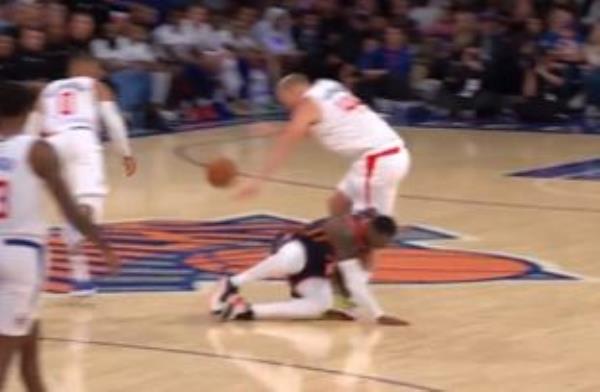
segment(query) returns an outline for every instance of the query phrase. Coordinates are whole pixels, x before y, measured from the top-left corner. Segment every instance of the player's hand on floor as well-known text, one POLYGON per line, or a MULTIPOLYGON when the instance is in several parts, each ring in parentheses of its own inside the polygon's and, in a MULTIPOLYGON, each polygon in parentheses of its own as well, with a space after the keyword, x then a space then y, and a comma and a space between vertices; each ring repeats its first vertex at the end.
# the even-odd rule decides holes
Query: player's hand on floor
POLYGON ((236 195, 236 199, 243 200, 251 198, 257 196, 260 191, 261 185, 260 181, 256 180, 255 178, 244 183, 239 190, 236 195))
POLYGON ((382 315, 384 316, 381 316, 376 320, 379 325, 392 326, 406 326, 410 325, 408 322, 392 316, 382 315))
POLYGON ((124 157, 123 160, 123 166, 126 176, 129 177, 133 176, 137 171, 137 162, 135 158, 130 156, 128 157, 124 157))

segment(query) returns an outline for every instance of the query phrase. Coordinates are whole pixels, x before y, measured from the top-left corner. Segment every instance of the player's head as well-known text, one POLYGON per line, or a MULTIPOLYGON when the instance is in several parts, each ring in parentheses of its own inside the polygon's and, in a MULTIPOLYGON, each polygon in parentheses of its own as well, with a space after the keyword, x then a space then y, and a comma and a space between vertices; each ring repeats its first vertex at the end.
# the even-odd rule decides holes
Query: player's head
POLYGON ((10 82, 0 82, 0 132, 14 132, 17 130, 10 128, 21 127, 24 120, 34 105, 35 99, 35 95, 33 91, 19 84, 10 82))
POLYGON ((85 54, 81 54, 75 56, 70 59, 69 64, 68 72, 70 77, 80 77, 84 76, 96 79, 101 79, 104 75, 104 71, 102 66, 100 62, 95 58, 91 56, 85 54))
POLYGON ((371 248, 381 248, 387 246, 397 233, 398 229, 397 225, 394 219, 388 216, 382 215, 376 215, 370 218, 367 235, 367 239, 371 248))
POLYGON ((310 87, 310 82, 306 75, 293 73, 295 74, 290 74, 284 77, 278 82, 277 89, 277 95, 278 99, 283 105, 289 109, 292 109, 301 102, 304 94, 310 87))

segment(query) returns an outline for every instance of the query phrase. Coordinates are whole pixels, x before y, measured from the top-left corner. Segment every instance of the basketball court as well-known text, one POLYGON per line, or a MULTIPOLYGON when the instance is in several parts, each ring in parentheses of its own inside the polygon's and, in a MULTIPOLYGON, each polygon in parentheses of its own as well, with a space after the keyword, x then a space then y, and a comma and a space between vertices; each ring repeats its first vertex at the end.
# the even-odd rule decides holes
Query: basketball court
MULTIPOLYGON (((220 324, 207 315, 207 299, 216 276, 249 266, 265 253, 269 240, 278 230, 325 215, 325 199, 346 169, 346 163, 307 141, 257 199, 237 202, 234 191, 210 189, 203 177, 202 165, 221 154, 236 160, 244 174, 252 175, 261 163, 278 123, 257 123, 136 139, 133 144, 140 162, 140 171, 134 179, 125 179, 115 156, 108 160, 112 191, 107 204, 108 231, 126 263, 121 277, 99 277, 101 289, 107 292, 91 299, 74 299, 59 293, 69 291, 63 245, 54 237, 50 279, 44 313, 43 354, 50 391, 70 392, 273 391, 525 391, 532 392, 599 391, 600 321, 600 275, 598 234, 600 226, 600 169, 584 164, 598 157, 599 136, 482 131, 409 129, 401 131, 413 154, 413 168, 397 202, 396 217, 404 227, 395 246, 381 254, 375 291, 387 311, 412 323, 409 327, 385 327, 343 322, 261 322, 220 324)), ((272 282, 248 287, 244 292, 251 301, 287 296, 284 284, 272 282)), ((13 379, 6 390, 20 392, 13 379)))

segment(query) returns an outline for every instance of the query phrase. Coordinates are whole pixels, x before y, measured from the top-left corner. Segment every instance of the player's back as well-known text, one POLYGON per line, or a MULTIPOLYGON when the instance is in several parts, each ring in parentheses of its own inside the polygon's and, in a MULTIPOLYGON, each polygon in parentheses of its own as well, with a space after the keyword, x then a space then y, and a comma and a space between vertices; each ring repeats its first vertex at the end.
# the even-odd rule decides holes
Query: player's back
POLYGON ((94 79, 87 77, 75 77, 55 81, 47 85, 43 90, 40 97, 40 102, 43 118, 43 126, 44 132, 51 134, 59 133, 75 129, 87 129, 97 132, 99 129, 99 116, 96 92, 96 83, 94 79))
POLYGON ((28 135, 18 135, 0 141, 0 238, 21 238, 41 240, 46 236, 46 226, 40 199, 43 187, 42 183, 31 167, 29 158, 32 146, 38 139, 28 135))
POLYGON ((392 128, 376 113, 356 97, 341 84, 332 80, 323 79, 315 82, 307 92, 305 96, 312 100, 319 108, 321 119, 311 130, 324 146, 335 152, 354 157, 359 156, 364 153, 393 145, 403 144, 402 140, 392 128))

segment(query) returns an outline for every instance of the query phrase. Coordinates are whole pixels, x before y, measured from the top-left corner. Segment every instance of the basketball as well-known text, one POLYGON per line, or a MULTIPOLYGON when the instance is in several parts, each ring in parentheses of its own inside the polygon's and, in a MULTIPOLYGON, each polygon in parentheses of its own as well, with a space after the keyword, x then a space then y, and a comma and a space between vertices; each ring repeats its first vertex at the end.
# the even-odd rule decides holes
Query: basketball
POLYGON ((207 165, 206 172, 207 181, 214 187, 223 188, 230 186, 234 181, 237 175, 237 169, 235 163, 227 158, 221 157, 214 160, 207 165))

